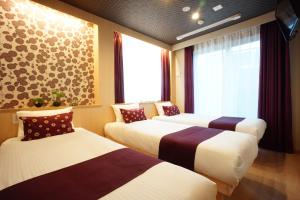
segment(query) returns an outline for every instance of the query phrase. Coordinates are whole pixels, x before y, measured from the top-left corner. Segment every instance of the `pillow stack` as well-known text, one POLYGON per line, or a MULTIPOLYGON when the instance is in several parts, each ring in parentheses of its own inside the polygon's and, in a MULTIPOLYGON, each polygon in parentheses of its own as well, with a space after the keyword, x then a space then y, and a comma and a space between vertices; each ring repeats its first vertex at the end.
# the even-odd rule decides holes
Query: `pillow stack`
POLYGON ((136 103, 134 104, 118 104, 112 105, 116 118, 116 122, 120 122, 131 123, 137 121, 147 120, 147 119, 144 112, 144 108, 140 108, 139 106, 140 105, 136 103))
POLYGON ((160 116, 171 116, 180 114, 180 112, 177 106, 172 104, 170 101, 166 101, 168 102, 159 102, 155 103, 156 108, 159 115, 160 116))
POLYGON ((164 114, 168 116, 172 116, 180 114, 180 112, 177 106, 175 105, 171 105, 173 106, 163 106, 164 114))
POLYGON ((17 112, 17 116, 19 120, 18 137, 22 137, 22 141, 26 141, 38 139, 58 135, 74 132, 74 128, 72 122, 73 117, 72 106, 67 108, 54 110, 30 111, 21 111, 17 112))

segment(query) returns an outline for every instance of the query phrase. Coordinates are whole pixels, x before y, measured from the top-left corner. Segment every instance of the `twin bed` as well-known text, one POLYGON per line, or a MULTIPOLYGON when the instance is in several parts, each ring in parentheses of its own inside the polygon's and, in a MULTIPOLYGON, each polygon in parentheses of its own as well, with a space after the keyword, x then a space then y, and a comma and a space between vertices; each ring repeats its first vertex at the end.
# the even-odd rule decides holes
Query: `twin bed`
MULTIPOLYGON (((257 155, 258 151, 257 142, 255 137, 248 134, 220 130, 220 133, 196 145, 193 159, 194 165, 192 170, 211 178, 226 187, 222 186, 219 189, 223 194, 230 195, 232 191, 238 184, 241 179, 252 164, 257 155)), ((105 136, 117 142, 125 145, 134 149, 155 157, 162 158, 161 154, 168 154, 176 157, 181 152, 176 152, 172 154, 172 149, 166 151, 166 153, 160 151, 162 139, 165 137, 193 127, 193 126, 172 123, 155 120, 145 120, 127 124, 123 122, 114 122, 106 124, 105 129, 105 136)), ((174 143, 182 144, 187 136, 188 135, 183 135, 183 137, 175 138, 174 143)), ((173 163, 171 158, 163 159, 173 163)), ((191 156, 188 154, 184 154, 181 158, 187 156, 191 156)), ((203 129, 207 131, 211 129, 203 129)), ((181 163, 174 163, 179 165, 181 163)))
POLYGON ((248 118, 236 117, 210 116, 202 115, 187 113, 177 113, 173 115, 166 115, 164 111, 164 107, 170 107, 174 106, 171 102, 159 102, 154 104, 157 110, 158 116, 155 116, 151 119, 163 121, 183 124, 203 127, 210 128, 214 128, 239 132, 250 134, 256 137, 258 142, 260 141, 264 134, 267 126, 266 122, 264 120, 257 118, 248 118))
MULTIPOLYGON (((22 141, 27 124, 20 122, 18 137, 9 139, 2 143, 0 150, 0 199, 126 199, 192 199, 212 200, 217 198, 217 191, 224 194, 229 195, 238 184, 255 159, 258 151, 257 142, 260 138, 252 134, 242 133, 225 130, 195 126, 181 123, 171 123, 162 118, 158 120, 138 120, 137 117, 145 117, 140 110, 132 115, 136 120, 124 122, 131 113, 121 109, 135 109, 138 104, 115 106, 116 121, 105 125, 105 135, 108 139, 81 128, 76 128, 72 131, 54 136, 48 135, 44 138, 26 141, 22 141), (124 120, 120 118, 122 113, 124 116, 124 120), (135 150, 128 149, 124 146, 130 147, 135 150)), ((41 112, 24 112, 19 115, 25 121, 36 115, 40 116, 55 115, 61 117, 63 112, 71 112, 70 108, 58 113, 51 111, 45 113, 41 112)))
POLYGON ((74 128, 72 121, 72 112, 71 108, 57 110, 37 111, 22 111, 17 113, 20 120, 18 136, 4 141, 0 147, 0 199, 12 200, 19 199, 42 199, 46 200, 75 199, 93 200, 98 199, 123 200, 154 200, 159 199, 174 200, 215 200, 217 196, 217 188, 215 183, 210 180, 191 171, 164 161, 144 155, 96 134, 81 128, 74 128))
POLYGON ((186 199, 193 200, 200 199, 211 200, 216 199, 216 185, 206 178, 198 175, 193 172, 169 163, 152 158, 128 149, 121 145, 81 128, 76 128, 75 132, 31 141, 21 141, 19 137, 9 139, 2 144, 0 148, 0 199, 87 199, 119 199, 130 200, 167 199, 171 200, 176 199, 186 199))
MULTIPOLYGON (((187 113, 180 113, 180 114, 172 116, 168 116, 164 115, 152 117, 154 118, 151 119, 163 121, 183 124, 196 126, 207 127, 216 127, 216 129, 218 125, 217 123, 218 121, 223 122, 227 122, 231 120, 238 120, 241 118, 225 117, 206 116, 187 113)), ((266 128, 266 124, 264 120, 260 119, 253 119, 247 118, 243 119, 243 118, 238 122, 237 122, 235 127, 233 128, 235 129, 230 129, 230 130, 238 132, 247 133, 252 135, 256 137, 258 142, 262 138, 266 128)))

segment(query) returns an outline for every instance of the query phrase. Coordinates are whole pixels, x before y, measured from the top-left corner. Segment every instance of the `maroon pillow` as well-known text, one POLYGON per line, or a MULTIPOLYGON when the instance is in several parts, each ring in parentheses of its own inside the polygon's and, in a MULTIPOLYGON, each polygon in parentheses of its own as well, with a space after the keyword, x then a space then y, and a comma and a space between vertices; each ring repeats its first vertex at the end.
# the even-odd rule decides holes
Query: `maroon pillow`
POLYGON ((132 122, 145 120, 147 119, 144 113, 144 108, 139 108, 141 109, 120 109, 121 113, 123 117, 123 119, 125 122, 126 123, 132 123, 132 122))
POLYGON ((47 137, 69 133, 74 132, 72 125, 73 112, 68 112, 70 113, 66 113, 49 116, 31 117, 21 117, 19 118, 23 121, 24 137, 21 141, 26 141, 44 138, 47 137))
POLYGON ((173 106, 163 106, 163 108, 165 115, 170 116, 176 115, 180 114, 180 112, 177 106, 175 105, 171 105, 173 106))

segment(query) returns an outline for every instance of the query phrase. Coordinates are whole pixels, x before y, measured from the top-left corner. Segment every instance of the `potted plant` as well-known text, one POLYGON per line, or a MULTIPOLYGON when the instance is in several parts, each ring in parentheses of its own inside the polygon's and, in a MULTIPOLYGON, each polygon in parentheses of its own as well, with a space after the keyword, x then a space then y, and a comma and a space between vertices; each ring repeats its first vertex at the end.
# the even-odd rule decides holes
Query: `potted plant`
POLYGON ((34 98, 32 99, 33 103, 36 107, 40 107, 44 105, 45 100, 43 98, 39 97, 38 98, 34 98))
POLYGON ((77 99, 73 99, 70 105, 73 106, 78 106, 79 100, 77 99))
POLYGON ((58 90, 53 90, 52 93, 52 98, 53 102, 52 105, 57 107, 61 105, 61 98, 65 96, 66 95, 62 92, 58 90))

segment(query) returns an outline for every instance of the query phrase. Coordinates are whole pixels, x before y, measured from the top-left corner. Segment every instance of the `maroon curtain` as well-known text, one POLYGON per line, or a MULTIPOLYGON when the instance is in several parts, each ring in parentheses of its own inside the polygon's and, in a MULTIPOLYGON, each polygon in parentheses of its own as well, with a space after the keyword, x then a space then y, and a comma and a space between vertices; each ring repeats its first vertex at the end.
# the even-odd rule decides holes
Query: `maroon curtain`
POLYGON ((115 32, 114 33, 114 74, 115 92, 115 103, 124 103, 124 89, 123 70, 123 63, 122 44, 122 37, 121 33, 115 32))
POLYGON ((267 129, 265 134, 260 143, 261 147, 282 152, 293 153, 292 126, 291 94, 290 81, 290 68, 289 45, 284 39, 282 34, 276 21, 275 21, 261 25, 260 36, 261 47, 260 70, 259 103, 259 117, 263 119, 267 122, 267 129))
POLYGON ((194 111, 194 92, 193 73, 193 46, 191 46, 185 48, 184 56, 185 56, 184 76, 185 96, 185 112, 188 113, 193 113, 194 111))
POLYGON ((161 57, 162 75, 162 81, 161 96, 161 100, 164 101, 170 101, 170 67, 169 52, 168 50, 162 49, 161 52, 161 57))

